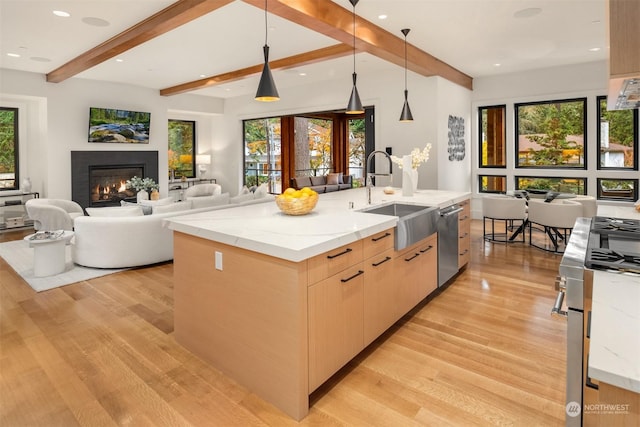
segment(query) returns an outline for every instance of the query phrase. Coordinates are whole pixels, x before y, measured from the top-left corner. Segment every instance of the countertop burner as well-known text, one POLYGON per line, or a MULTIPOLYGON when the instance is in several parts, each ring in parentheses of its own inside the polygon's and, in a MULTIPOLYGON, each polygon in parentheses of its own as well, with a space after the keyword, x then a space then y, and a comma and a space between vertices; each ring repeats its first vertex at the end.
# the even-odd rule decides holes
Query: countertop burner
POLYGON ((590 268, 605 269, 609 269, 621 271, 627 271, 636 273, 640 273, 640 254, 634 253, 628 253, 602 248, 588 248, 585 265, 590 268))
POLYGON ((640 220, 626 219, 603 217, 596 216, 592 219, 591 232, 610 235, 634 237, 640 239, 640 220))
POLYGON ((585 267, 596 269, 602 269, 640 273, 640 220, 600 217, 596 216, 592 219, 585 261, 585 267))

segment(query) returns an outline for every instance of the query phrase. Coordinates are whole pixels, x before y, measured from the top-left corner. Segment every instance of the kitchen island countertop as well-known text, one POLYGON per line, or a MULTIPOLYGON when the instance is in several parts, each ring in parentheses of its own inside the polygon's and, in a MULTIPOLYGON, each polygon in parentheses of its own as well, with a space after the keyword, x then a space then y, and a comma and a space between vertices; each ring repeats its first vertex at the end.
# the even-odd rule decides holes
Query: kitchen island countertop
POLYGON ((381 205, 392 202, 398 202, 442 208, 469 198, 470 192, 463 192, 432 190, 419 190, 410 197, 402 196, 401 189, 394 189, 395 193, 391 195, 384 194, 382 188, 373 188, 372 193, 372 205, 367 205, 366 188, 353 189, 321 194, 314 210, 309 214, 301 216, 290 216, 280 212, 275 202, 255 204, 246 206, 175 217, 167 220, 169 229, 295 262, 304 260, 395 226, 397 222, 397 217, 366 213, 361 210, 374 205, 381 205))

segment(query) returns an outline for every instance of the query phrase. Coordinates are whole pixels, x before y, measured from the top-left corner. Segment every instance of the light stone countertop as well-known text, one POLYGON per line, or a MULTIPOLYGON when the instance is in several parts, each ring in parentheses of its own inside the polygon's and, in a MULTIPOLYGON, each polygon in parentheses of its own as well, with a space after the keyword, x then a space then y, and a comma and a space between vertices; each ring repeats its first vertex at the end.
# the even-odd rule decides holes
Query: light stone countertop
MULTIPOLYGON (((640 275, 612 273, 604 271, 594 271, 589 359, 589 374, 591 378, 640 394, 640 275)), ((619 218, 640 219, 640 214, 633 207, 603 205, 598 207, 598 215, 619 218)))
MULTIPOLYGON (((291 216, 283 214, 274 202, 257 204, 175 217, 167 219, 168 227, 173 230, 295 262, 299 262, 314 256, 388 229, 396 225, 397 217, 359 212, 367 206, 366 188, 353 189, 321 194, 314 210, 309 214, 301 216, 291 216), (353 201, 353 209, 348 208, 353 201)), ((418 190, 412 197, 402 197, 401 190, 396 188, 394 195, 385 195, 380 187, 372 190, 372 205, 381 205, 395 201, 418 205, 444 207, 470 198, 471 193, 433 190, 418 190)))

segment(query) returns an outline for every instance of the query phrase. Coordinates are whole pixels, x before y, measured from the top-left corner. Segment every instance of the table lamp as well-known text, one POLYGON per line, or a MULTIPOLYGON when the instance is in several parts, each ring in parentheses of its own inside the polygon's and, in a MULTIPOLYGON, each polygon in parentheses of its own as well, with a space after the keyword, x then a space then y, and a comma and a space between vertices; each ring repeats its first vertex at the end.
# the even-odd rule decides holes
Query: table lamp
POLYGON ((196 156, 196 164, 198 165, 198 169, 200 174, 200 178, 202 179, 207 169, 207 165, 211 164, 211 156, 206 154, 199 154, 197 155, 196 156))

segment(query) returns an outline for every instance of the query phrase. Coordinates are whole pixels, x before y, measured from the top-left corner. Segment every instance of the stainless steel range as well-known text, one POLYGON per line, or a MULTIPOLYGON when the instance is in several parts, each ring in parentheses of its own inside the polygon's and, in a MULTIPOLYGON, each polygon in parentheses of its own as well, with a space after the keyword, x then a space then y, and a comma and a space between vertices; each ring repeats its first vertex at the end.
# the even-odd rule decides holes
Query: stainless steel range
POLYGON ((617 273, 625 273, 640 274, 640 221, 596 216, 591 219, 578 217, 559 267, 560 275, 555 285, 559 292, 552 313, 567 316, 567 353, 566 426, 590 426, 593 420, 583 414, 583 407, 598 402, 598 384, 589 377, 587 372, 589 353, 591 302, 593 287, 593 271, 597 269, 617 273), (563 298, 566 302, 567 310, 562 310, 563 298))

